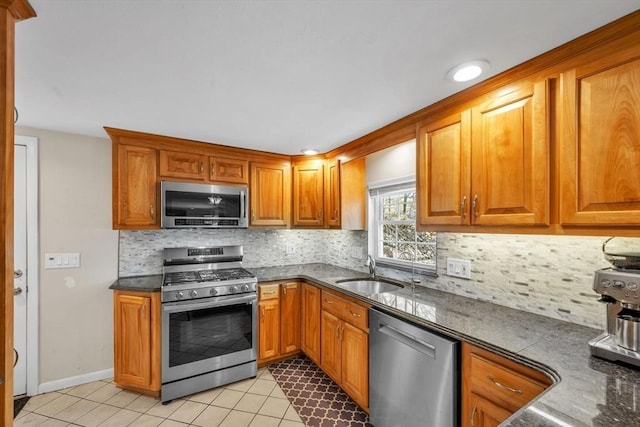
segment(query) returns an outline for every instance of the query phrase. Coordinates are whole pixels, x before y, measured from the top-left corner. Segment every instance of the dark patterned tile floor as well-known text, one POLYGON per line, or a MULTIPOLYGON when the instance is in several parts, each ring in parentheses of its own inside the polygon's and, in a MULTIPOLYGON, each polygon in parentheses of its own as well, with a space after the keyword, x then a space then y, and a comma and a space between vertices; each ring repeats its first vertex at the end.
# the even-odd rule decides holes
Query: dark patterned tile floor
POLYGON ((295 358, 272 364, 268 368, 278 384, 307 427, 370 427, 367 414, 362 410, 317 366, 305 356, 300 356, 295 358))

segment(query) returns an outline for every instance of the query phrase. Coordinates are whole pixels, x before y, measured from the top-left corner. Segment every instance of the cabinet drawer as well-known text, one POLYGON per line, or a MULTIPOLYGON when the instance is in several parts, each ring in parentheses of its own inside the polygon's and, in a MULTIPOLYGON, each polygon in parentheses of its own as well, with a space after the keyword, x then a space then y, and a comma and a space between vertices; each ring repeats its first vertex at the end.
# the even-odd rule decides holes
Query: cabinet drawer
POLYGON ((278 299, 279 295, 279 283, 274 283, 276 284, 259 285, 259 301, 274 299, 278 299))
POLYGON ((362 330, 368 331, 368 311, 365 307, 358 305, 329 292, 323 291, 322 294, 322 306, 323 310, 327 311, 344 321, 345 321, 362 330))
POLYGON ((475 354, 471 354, 471 370, 470 387, 472 391, 513 411, 518 409, 542 392, 546 387, 542 384, 534 380, 475 354))

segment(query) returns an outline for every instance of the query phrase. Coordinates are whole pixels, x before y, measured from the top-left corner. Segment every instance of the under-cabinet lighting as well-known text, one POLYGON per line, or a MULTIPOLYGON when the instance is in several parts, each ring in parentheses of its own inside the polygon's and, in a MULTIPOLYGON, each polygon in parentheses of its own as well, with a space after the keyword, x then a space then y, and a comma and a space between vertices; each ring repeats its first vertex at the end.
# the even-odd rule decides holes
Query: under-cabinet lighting
POLYGON ((452 69, 446 74, 448 78, 457 82, 464 82, 472 80, 480 76, 481 74, 489 69, 489 62, 481 60, 477 60, 458 65, 452 69))

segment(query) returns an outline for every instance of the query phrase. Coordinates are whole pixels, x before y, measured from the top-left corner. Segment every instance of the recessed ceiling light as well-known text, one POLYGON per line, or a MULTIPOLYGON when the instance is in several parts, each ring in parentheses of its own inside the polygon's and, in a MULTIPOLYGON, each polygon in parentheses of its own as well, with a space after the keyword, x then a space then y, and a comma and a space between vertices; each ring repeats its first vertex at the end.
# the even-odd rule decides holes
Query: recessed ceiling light
POLYGON ((488 70, 490 66, 488 62, 483 60, 477 60, 461 64, 457 66, 452 69, 447 73, 447 77, 452 80, 459 82, 464 82, 472 80, 480 76, 484 72, 488 70))
POLYGON ((307 148, 309 149, 304 149, 300 151, 305 155, 314 155, 318 154, 318 150, 307 148))

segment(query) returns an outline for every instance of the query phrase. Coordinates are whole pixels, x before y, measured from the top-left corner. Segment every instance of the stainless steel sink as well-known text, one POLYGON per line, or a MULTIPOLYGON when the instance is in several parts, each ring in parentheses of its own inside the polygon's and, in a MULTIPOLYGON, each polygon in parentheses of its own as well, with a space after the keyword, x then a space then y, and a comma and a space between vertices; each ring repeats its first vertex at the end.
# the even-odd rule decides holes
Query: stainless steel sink
POLYGON ((337 280, 336 282, 339 286, 356 293, 368 295, 376 294, 400 291, 405 286, 400 283, 395 282, 380 278, 372 278, 368 277, 366 278, 353 278, 337 280))

